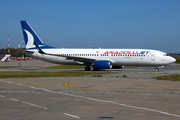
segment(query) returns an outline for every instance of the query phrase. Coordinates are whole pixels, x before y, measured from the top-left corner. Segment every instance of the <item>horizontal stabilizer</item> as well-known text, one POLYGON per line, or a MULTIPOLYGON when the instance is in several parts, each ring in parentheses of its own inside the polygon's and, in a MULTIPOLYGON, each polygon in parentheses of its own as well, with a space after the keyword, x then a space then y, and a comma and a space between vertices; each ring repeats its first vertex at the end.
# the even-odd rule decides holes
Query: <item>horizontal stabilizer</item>
POLYGON ((35 41, 34 42, 34 43, 39 53, 44 54, 45 54, 35 41))

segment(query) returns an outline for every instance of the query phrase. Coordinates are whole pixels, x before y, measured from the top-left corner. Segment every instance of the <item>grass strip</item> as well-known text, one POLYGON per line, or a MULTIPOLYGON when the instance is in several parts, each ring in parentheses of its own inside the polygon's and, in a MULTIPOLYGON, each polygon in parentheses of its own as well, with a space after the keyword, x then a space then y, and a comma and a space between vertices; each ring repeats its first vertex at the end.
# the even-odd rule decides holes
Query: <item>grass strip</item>
MULTIPOLYGON (((56 66, 46 67, 40 69, 83 69, 87 66, 81 65, 58 65, 56 66)), ((131 68, 136 66, 126 66, 123 68, 131 68)), ((92 70, 92 68, 94 67, 90 66, 92 70)))
MULTIPOLYGON (((83 69, 87 66, 81 65, 58 65, 56 66, 46 67, 40 69, 83 69)), ((92 68, 92 67, 91 66, 91 68, 92 68)))
POLYGON ((174 63, 180 64, 180 59, 178 58, 176 58, 176 62, 174 63))
POLYGON ((16 66, 1 66, 0 69, 7 68, 16 68, 16 66))
POLYGON ((165 80, 176 81, 180 81, 180 75, 168 75, 170 76, 166 76, 154 77, 158 80, 165 80))
POLYGON ((113 74, 116 72, 37 72, 21 71, 1 71, 0 74, 0 78, 18 78, 33 77, 54 77, 69 76, 79 76, 90 75, 94 75, 109 74, 113 74))

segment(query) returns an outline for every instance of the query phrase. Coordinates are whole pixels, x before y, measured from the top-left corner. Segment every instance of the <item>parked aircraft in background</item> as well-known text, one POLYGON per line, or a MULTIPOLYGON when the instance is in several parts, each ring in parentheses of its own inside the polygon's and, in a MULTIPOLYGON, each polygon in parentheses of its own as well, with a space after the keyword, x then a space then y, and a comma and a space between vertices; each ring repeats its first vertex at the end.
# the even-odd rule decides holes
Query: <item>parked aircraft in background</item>
POLYGON ((85 69, 86 71, 90 71, 90 66, 93 66, 93 70, 105 69, 118 68, 122 68, 122 66, 151 66, 155 67, 155 71, 159 71, 159 68, 174 62, 176 61, 173 57, 169 56, 165 53, 160 51, 147 49, 70 49, 58 48, 52 47, 43 43, 42 41, 31 27, 26 21, 21 21, 22 30, 24 37, 26 48, 26 49, 25 53, 30 56, 34 57, 34 58, 49 62, 60 64, 77 65, 86 65, 85 69))

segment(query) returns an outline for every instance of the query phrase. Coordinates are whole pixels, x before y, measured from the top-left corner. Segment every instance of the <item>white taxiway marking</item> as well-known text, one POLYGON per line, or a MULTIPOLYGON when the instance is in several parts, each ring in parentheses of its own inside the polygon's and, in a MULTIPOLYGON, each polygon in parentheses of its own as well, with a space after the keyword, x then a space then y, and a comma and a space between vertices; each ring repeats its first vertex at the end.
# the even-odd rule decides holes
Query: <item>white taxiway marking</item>
POLYGON ((8 81, 4 81, 0 80, 3 82, 4 82, 11 84, 15 84, 13 83, 8 81))
POLYGON ((19 101, 19 100, 12 98, 8 98, 11 100, 15 101, 19 101))
POLYGON ((1 95, 0 95, 0 97, 6 97, 1 95))
MULTIPOLYGON (((18 101, 23 103, 26 104, 37 107, 44 109, 48 109, 48 108, 37 105, 23 101, 19 101, 19 100, 13 98, 9 98, 10 100, 18 102, 18 101)), ((0 95, 0 97, 6 97, 1 95, 0 95)))
POLYGON ((80 118, 81 117, 75 116, 70 114, 64 113, 65 115, 76 118, 80 118))
POLYGON ((33 106, 45 109, 49 109, 48 108, 37 105, 23 101, 20 102, 33 106))
POLYGON ((34 89, 36 88, 32 86, 31 86, 26 86, 31 88, 34 89))
MULTIPOLYGON (((67 93, 62 92, 58 92, 42 88, 32 87, 33 86, 30 87, 29 85, 30 88, 35 89, 43 90, 47 92, 53 93, 57 93, 69 96, 81 98, 88 99, 89 100, 101 102, 114 104, 127 107, 132 108, 145 110, 159 113, 171 116, 178 117, 180 118, 180 115, 177 115, 166 112, 161 111, 147 108, 134 106, 123 104, 111 101, 108 101, 96 99, 88 97, 80 96, 67 93)), ((0 80, 0 81, 4 82, 8 82, 9 81, 4 81, 0 80)), ((39 106, 42 108, 47 109, 47 108, 39 106)), ((15 84, 19 84, 17 83, 12 83, 15 84)), ((32 105, 34 105, 33 103, 32 105)))
POLYGON ((13 83, 20 86, 26 86, 18 83, 17 83, 13 83))

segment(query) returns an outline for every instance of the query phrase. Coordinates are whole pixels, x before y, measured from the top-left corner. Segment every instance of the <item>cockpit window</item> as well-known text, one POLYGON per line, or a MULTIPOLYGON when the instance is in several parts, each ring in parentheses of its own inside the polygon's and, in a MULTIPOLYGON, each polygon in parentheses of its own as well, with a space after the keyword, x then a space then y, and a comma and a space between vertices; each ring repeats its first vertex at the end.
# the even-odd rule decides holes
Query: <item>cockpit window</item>
POLYGON ((167 54, 163 54, 163 56, 169 56, 167 54))

